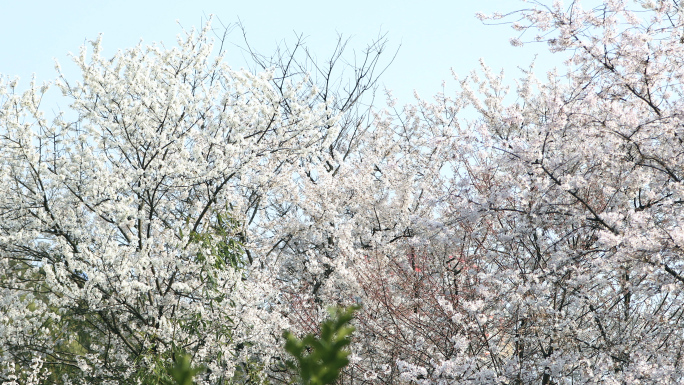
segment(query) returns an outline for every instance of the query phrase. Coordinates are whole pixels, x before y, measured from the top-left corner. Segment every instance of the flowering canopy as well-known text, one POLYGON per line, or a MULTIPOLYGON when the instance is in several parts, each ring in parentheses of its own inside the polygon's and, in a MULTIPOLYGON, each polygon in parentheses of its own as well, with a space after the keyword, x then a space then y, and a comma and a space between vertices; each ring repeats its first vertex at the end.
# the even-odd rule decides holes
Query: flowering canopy
POLYGON ((38 353, 44 362, 78 369, 78 376, 94 381, 126 379, 153 358, 179 348, 192 353, 197 361, 207 363, 212 379, 232 375, 235 346, 240 340, 239 330, 250 328, 253 339, 273 328, 279 335, 282 324, 257 307, 273 293, 264 289, 270 281, 253 271, 247 281, 241 269, 249 261, 239 241, 244 230, 232 215, 243 211, 248 193, 270 185, 279 185, 277 174, 289 177, 296 164, 327 145, 336 130, 324 103, 312 103, 313 95, 301 95, 301 84, 286 84, 281 95, 271 87, 272 74, 232 70, 218 57, 211 57, 212 45, 205 31, 189 34, 172 50, 156 45, 120 51, 112 60, 100 56, 100 41, 94 41, 91 55, 84 48, 74 60, 83 73, 83 80, 75 83, 61 77, 56 84, 72 101, 70 108, 78 118, 69 122, 61 115, 49 122, 38 108, 45 89, 32 86, 26 93, 15 93, 11 84, 2 84, 0 155, 2 179, 0 241, 2 277, 0 347, 4 362, 28 364, 38 353))
POLYGON ((510 96, 502 78, 485 67, 464 80, 454 98, 441 94, 395 112, 362 109, 361 96, 374 85, 371 74, 377 60, 357 71, 354 86, 338 92, 329 89, 330 73, 316 67, 321 79, 291 73, 289 62, 257 59, 264 72, 232 71, 213 50, 206 31, 187 35, 176 48, 138 46, 107 60, 100 57, 99 42, 75 59, 83 74, 82 82, 57 81, 78 118, 47 121, 38 108, 43 90, 35 86, 19 95, 7 81, 1 86, 0 201, 0 352, 7 363, 2 380, 18 379, 17 366, 38 376, 58 367, 63 378, 102 383, 142 379, 183 351, 208 369, 197 381, 289 381, 278 339, 284 326, 302 334, 314 332, 326 304, 362 303, 349 361, 340 382, 451 384, 677 383, 682 380, 682 333, 684 158, 682 10, 676 1, 607 1, 585 11, 576 0, 569 7, 532 2, 513 27, 524 34, 537 30, 553 51, 569 53, 565 74, 551 72, 543 82, 526 70, 510 96), (466 107, 477 111, 476 119, 463 118, 466 107))

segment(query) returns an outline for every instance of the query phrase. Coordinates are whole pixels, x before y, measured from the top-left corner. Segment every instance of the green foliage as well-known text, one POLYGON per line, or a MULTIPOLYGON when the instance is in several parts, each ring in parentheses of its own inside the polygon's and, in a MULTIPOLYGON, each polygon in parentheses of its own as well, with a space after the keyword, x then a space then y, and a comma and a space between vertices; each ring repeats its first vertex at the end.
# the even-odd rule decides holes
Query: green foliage
POLYGON ((163 356, 153 357, 149 365, 150 369, 140 373, 137 377, 136 382, 145 385, 194 385, 193 379, 195 375, 203 371, 203 367, 192 367, 191 356, 179 351, 172 356, 174 357, 171 361, 165 360, 163 356))
POLYGON ((264 375, 266 368, 264 364, 257 359, 249 359, 236 366, 235 373, 231 383, 232 385, 236 385, 240 384, 245 385, 250 385, 254 384, 267 385, 271 383, 264 375))
POLYGON ((193 377, 199 372, 203 371, 203 368, 193 368, 191 365, 191 360, 189 355, 182 355, 176 362, 175 366, 169 369, 169 373, 172 378, 175 382, 175 385, 193 385, 193 377))
MULTIPOLYGON (((190 232, 190 239, 191 242, 201 245, 213 259, 212 267, 221 270, 227 267, 238 268, 242 267, 243 263, 242 256, 244 252, 242 244, 235 238, 240 226, 238 221, 228 214, 228 208, 225 213, 215 212, 215 217, 207 230, 203 232, 190 232)), ((207 261, 207 256, 200 252, 197 257, 200 262, 207 261)))
MULTIPOLYGON (((202 250, 196 256, 198 262, 205 264, 202 269, 210 287, 216 289, 216 273, 230 268, 238 270, 245 266, 245 255, 246 251, 237 236, 240 229, 240 222, 233 218, 230 213, 230 208, 226 206, 225 210, 212 210, 214 214, 204 230, 200 231, 191 231, 189 234, 189 242, 200 246, 202 250)), ((187 217, 186 224, 189 227, 191 223, 191 219, 187 217)), ((214 299, 220 302, 223 300, 223 295, 214 299)), ((183 232, 181 228, 179 235, 183 239, 183 232)))
POLYGON ((331 317, 322 323, 320 337, 311 334, 307 335, 301 340, 287 330, 282 335, 286 339, 285 350, 295 357, 297 363, 290 361, 286 364, 291 368, 297 370, 302 385, 322 385, 334 383, 339 376, 340 372, 349 362, 348 358, 349 352, 345 349, 351 342, 350 337, 356 328, 347 324, 353 319, 353 314, 360 306, 353 306, 345 309, 339 309, 333 308, 329 309, 331 317))

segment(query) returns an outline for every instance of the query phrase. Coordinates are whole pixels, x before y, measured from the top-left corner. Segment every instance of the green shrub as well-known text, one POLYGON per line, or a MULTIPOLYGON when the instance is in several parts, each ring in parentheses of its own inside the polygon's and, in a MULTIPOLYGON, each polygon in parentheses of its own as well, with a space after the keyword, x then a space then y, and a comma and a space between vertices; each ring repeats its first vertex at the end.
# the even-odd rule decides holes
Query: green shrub
POLYGON ((301 340, 287 330, 282 335, 286 339, 285 350, 296 358, 296 363, 288 360, 287 365, 298 372, 299 380, 302 385, 322 385, 334 383, 339 376, 340 372, 349 362, 348 358, 349 352, 345 349, 351 342, 350 337, 355 328, 347 324, 353 319, 353 314, 360 307, 354 306, 345 309, 329 308, 331 317, 322 323, 320 337, 309 333, 301 340))

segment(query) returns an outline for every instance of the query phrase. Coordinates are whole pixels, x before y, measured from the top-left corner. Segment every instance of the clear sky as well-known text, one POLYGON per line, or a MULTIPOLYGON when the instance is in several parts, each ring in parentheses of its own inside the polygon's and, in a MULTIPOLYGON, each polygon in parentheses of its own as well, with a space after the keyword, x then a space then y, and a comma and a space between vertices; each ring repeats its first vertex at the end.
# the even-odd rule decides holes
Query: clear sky
MULTIPOLYGON (((141 40, 145 42, 162 41, 172 45, 181 29, 176 20, 185 28, 200 27, 208 14, 214 14, 225 24, 241 20, 246 28, 250 44, 263 53, 270 53, 278 41, 294 39, 295 33, 304 35, 312 51, 324 58, 333 48, 338 34, 351 37, 350 48, 360 50, 381 33, 387 33, 390 51, 399 49, 396 59, 382 78, 384 86, 392 90, 400 103, 411 102, 414 89, 423 97, 428 97, 441 90, 442 81, 446 79, 448 92, 452 68, 462 77, 478 66, 479 57, 496 70, 505 69, 509 79, 518 76, 517 66, 527 67, 538 52, 537 67, 541 71, 561 64, 562 58, 549 54, 543 43, 524 48, 512 47, 507 40, 516 34, 509 26, 486 26, 475 18, 475 12, 507 12, 523 7, 523 3, 517 0, 412 0, 354 0, 334 1, 292 0, 288 1, 178 0, 120 0, 114 1, 92 0, 87 1, 65 0, 0 0, 0 74, 21 77, 20 84, 26 85, 34 72, 39 82, 55 78, 54 59, 58 60, 64 68, 68 68, 68 52, 78 52, 79 46, 103 33, 104 54, 113 54, 117 49, 133 46, 141 40)), ((240 51, 234 48, 234 57, 229 56, 229 63, 236 67, 243 66, 240 51)), ((228 40, 241 43, 241 33, 235 29, 228 40)))

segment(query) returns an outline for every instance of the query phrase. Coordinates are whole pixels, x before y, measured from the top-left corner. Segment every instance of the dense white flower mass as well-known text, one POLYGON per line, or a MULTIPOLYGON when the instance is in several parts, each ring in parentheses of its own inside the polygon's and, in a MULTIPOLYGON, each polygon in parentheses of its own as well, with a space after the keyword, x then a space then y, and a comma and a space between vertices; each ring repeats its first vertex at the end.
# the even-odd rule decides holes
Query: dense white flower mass
POLYGON ((334 117, 326 113, 327 106, 297 92, 302 84, 286 84, 281 95, 272 85, 273 74, 236 71, 211 56, 212 46, 205 31, 190 34, 171 50, 158 45, 134 47, 108 60, 100 56, 100 41, 93 42, 91 54, 84 47, 75 60, 84 77, 78 83, 61 77, 56 84, 72 101, 70 108, 79 118, 47 121, 38 107, 43 91, 34 86, 22 94, 14 93, 12 84, 2 84, 1 137, 2 181, 0 235, 3 321, 0 325, 0 353, 3 361, 23 365, 38 357, 45 363, 65 365, 70 375, 92 381, 120 381, 151 365, 147 360, 170 356, 180 348, 208 367, 208 381, 232 376, 237 359, 236 344, 248 337, 262 353, 269 353, 287 320, 261 305, 274 303, 272 277, 248 269, 243 244, 249 231, 241 225, 251 194, 289 195, 294 188, 291 177, 311 155, 326 149, 336 129, 334 117))
POLYGON ((593 9, 535 2, 517 14, 515 45, 524 44, 526 32, 568 56, 565 73, 551 73, 542 81, 526 70, 513 93, 486 65, 463 80, 454 96, 441 94, 397 110, 388 94, 390 110, 367 107, 363 95, 374 90, 381 44, 371 45, 350 84, 331 81, 339 55, 324 66, 311 66, 287 51, 271 60, 253 55, 261 71, 234 70, 214 51, 208 28, 185 35, 174 48, 140 45, 103 59, 99 39, 74 58, 83 75, 79 82, 61 76, 55 84, 71 102, 68 112, 46 120, 39 104, 48 87, 35 85, 20 94, 14 80, 4 79, 0 89, 0 383, 154 383, 181 354, 190 354, 193 364, 207 369, 195 378, 198 383, 286 383, 293 378, 284 362, 281 333, 286 328, 300 334, 315 332, 327 305, 360 304, 350 362, 339 383, 496 384, 592 384, 681 383, 684 379, 684 103, 684 20, 678 1, 633 2, 606 0, 593 9))

